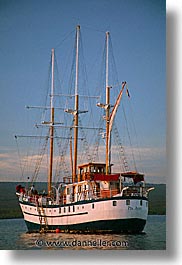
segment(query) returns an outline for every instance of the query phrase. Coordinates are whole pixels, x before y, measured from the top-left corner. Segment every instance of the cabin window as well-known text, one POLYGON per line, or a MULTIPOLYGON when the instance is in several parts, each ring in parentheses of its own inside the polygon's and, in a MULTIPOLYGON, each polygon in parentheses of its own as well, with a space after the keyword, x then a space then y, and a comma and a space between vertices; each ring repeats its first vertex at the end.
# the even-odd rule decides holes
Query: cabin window
POLYGON ((70 189, 68 187, 67 189, 67 195, 71 194, 70 193, 70 189))
POLYGON ((113 206, 117 206, 117 201, 113 201, 113 206))
POLYGON ((75 206, 73 204, 73 212, 75 212, 75 206))
POLYGON ((66 213, 66 207, 64 207, 64 213, 66 213))
POLYGON ((98 169, 98 173, 103 172, 103 168, 99 167, 98 169))
POLYGON ((68 212, 70 212, 70 205, 68 208, 68 212))
POLYGON ((87 171, 87 168, 86 166, 83 170, 86 174, 87 171))
POLYGON ((59 213, 61 213, 61 208, 59 208, 59 213))
POLYGON ((94 209, 94 202, 92 205, 92 209, 94 209))
POLYGON ((82 206, 82 209, 84 209, 84 206, 82 206))
POLYGON ((148 207, 148 202, 146 202, 146 207, 148 207))
POLYGON ((130 205, 130 200, 126 200, 126 205, 130 205))
POLYGON ((51 210, 48 211, 51 212, 51 210))
POLYGON ((142 206, 142 200, 140 200, 140 206, 142 206))
POLYGON ((56 212, 56 210, 53 211, 56 212))

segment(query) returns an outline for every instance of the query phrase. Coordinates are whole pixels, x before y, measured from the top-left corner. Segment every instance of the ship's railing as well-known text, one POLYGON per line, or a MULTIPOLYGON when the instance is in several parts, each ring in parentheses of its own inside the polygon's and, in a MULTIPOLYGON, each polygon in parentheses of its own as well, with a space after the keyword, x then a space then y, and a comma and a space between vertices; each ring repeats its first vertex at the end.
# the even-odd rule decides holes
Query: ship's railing
POLYGON ((124 196, 133 196, 147 197, 148 193, 146 188, 142 187, 133 186, 129 186, 131 187, 123 188, 123 191, 121 191, 118 189, 112 189, 96 191, 95 196, 96 194, 96 198, 110 198, 117 195, 124 196))
POLYGON ((66 195, 64 194, 58 198, 58 200, 52 198, 45 195, 34 195, 22 194, 19 198, 20 201, 28 202, 36 205, 36 206, 40 205, 44 206, 58 204, 63 205, 68 203, 72 203, 78 201, 96 199, 107 198, 111 198, 114 196, 121 196, 136 197, 134 196, 147 197, 148 195, 148 189, 144 187, 138 186, 129 186, 127 187, 122 187, 121 189, 117 188, 103 189, 98 189, 86 190, 76 194, 70 194, 71 197, 68 200, 66 195))
POLYGON ((24 195, 19 197, 19 200, 23 202, 27 202, 33 204, 35 204, 37 207, 38 205, 41 206, 39 205, 43 206, 50 205, 54 204, 54 202, 52 198, 47 196, 37 195, 32 195, 32 196, 24 194, 24 195))
POLYGON ((125 187, 123 190, 122 195, 125 196, 136 196, 147 197, 148 193, 146 188, 141 186, 127 186, 129 187, 125 187))
POLYGON ((63 177, 63 181, 65 184, 69 184, 72 183, 72 177, 63 177))
POLYGON ((101 190, 97 192, 96 191, 96 196, 99 198, 110 198, 118 194, 119 194, 119 189, 110 189, 106 190, 101 190))

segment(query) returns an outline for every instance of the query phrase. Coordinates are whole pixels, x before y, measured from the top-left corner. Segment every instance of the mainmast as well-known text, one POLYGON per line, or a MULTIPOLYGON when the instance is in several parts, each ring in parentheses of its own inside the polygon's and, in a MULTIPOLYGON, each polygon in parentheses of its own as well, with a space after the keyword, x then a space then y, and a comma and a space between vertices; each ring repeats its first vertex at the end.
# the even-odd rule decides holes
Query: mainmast
POLYGON ((49 166, 48 183, 48 193, 50 196, 51 192, 52 179, 53 171, 53 157, 54 139, 54 49, 52 49, 51 59, 52 63, 52 73, 51 88, 51 92, 50 99, 51 97, 50 104, 51 111, 50 124, 50 157, 49 166))
POLYGON ((76 69, 75 86, 75 103, 74 120, 74 152, 73 169, 72 182, 75 182, 77 173, 77 158, 78 140, 78 119, 79 101, 78 88, 79 70, 79 47, 80 29, 80 25, 77 25, 76 30, 76 69))
POLYGON ((106 109, 105 107, 106 111, 106 174, 110 173, 109 172, 110 162, 110 147, 109 132, 109 128, 110 110, 110 94, 109 77, 109 32, 106 32, 106 109))

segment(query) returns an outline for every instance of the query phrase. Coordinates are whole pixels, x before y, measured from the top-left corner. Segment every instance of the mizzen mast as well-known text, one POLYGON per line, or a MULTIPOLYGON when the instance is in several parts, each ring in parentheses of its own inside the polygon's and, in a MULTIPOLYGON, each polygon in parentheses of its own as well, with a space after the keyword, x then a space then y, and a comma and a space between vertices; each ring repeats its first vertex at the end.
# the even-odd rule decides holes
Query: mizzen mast
POLYGON ((51 59, 52 65, 52 74, 51 85, 50 106, 51 110, 50 125, 50 157, 49 166, 48 183, 48 193, 50 196, 51 192, 52 179, 53 171, 53 157, 54 139, 54 49, 52 49, 51 59))
POLYGON ((111 173, 110 167, 111 161, 111 133, 114 119, 121 100, 123 93, 124 88, 126 84, 126 82, 122 82, 122 86, 119 94, 116 101, 112 111, 111 112, 110 97, 110 92, 111 86, 109 86, 109 39, 110 35, 109 32, 106 32, 106 89, 106 104, 98 103, 97 106, 105 109, 105 113, 106 113, 105 117, 106 123, 106 137, 105 135, 106 143, 106 151, 105 155, 106 169, 106 175, 111 173))
POLYGON ((109 174, 110 160, 110 149, 109 132, 109 127, 110 109, 110 94, 109 77, 109 32, 106 32, 106 107, 105 105, 106 113, 106 174, 109 174))

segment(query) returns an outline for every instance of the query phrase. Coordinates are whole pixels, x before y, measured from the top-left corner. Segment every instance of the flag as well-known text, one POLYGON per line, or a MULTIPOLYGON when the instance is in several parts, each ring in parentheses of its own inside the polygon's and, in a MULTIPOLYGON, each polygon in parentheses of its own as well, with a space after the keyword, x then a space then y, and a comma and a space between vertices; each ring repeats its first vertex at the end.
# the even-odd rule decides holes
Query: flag
POLYGON ((130 99, 130 94, 128 89, 127 87, 126 92, 127 95, 130 99))

